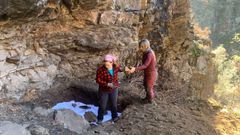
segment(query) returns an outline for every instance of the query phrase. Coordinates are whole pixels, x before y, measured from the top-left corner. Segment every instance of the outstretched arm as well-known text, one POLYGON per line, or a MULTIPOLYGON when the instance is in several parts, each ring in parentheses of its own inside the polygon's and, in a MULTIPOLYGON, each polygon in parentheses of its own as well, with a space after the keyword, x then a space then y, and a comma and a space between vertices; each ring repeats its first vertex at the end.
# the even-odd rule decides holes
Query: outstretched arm
POLYGON ((152 59, 153 58, 152 53, 148 53, 147 56, 146 60, 144 61, 143 65, 136 67, 135 70, 143 70, 147 68, 150 64, 152 59))
POLYGON ((119 66, 119 72, 129 72, 131 70, 126 66, 119 66))

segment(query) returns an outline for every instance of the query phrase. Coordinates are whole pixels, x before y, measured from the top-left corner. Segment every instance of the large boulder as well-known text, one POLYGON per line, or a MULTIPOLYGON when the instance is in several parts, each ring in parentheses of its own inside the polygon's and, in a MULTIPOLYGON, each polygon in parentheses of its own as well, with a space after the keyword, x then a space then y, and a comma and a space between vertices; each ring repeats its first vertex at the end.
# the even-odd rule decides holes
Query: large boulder
POLYGON ((56 122, 68 129, 77 133, 80 134, 87 130, 90 126, 90 124, 82 117, 78 115, 74 112, 70 110, 58 110, 57 112, 56 110, 55 118, 56 122))
POLYGON ((0 134, 3 135, 31 135, 29 131, 24 128, 26 127, 23 127, 23 126, 16 123, 15 123, 8 121, 1 121, 0 124, 0 134))

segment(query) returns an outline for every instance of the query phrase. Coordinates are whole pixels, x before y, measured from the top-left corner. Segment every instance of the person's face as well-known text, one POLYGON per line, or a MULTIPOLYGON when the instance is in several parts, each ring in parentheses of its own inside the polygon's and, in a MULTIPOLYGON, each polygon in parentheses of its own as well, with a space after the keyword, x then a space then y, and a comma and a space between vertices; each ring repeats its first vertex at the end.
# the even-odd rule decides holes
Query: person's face
POLYGON ((139 45, 139 51, 142 52, 146 52, 147 48, 147 46, 145 45, 139 45))
POLYGON ((103 63, 104 61, 104 65, 108 68, 112 67, 113 63, 114 62, 106 61, 104 59, 103 63))

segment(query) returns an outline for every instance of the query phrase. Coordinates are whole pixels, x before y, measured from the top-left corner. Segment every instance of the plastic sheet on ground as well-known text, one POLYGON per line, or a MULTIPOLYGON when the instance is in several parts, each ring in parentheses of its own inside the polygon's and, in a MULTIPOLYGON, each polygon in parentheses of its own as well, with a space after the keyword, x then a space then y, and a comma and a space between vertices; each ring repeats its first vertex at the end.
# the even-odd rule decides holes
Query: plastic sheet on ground
MULTIPOLYGON (((57 110, 64 109, 68 109, 73 111, 77 114, 83 117, 86 112, 93 112, 97 117, 98 107, 93 105, 85 104, 81 102, 69 101, 70 102, 65 102, 59 103, 52 108, 52 109, 57 110)), ((111 116, 111 111, 107 111, 107 114, 104 115, 104 118, 102 122, 106 122, 112 119, 111 116)), ((118 113, 118 116, 122 115, 120 114, 122 113, 118 113)))

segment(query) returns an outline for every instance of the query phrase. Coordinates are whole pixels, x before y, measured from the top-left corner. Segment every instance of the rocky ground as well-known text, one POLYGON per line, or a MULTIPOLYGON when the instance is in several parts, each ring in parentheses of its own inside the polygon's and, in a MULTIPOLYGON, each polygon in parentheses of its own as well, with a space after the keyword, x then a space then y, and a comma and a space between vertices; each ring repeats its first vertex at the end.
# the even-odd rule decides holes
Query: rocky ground
MULTIPOLYGON (((189 100, 173 102, 166 101, 163 92, 157 92, 156 104, 143 104, 140 99, 144 94, 141 89, 127 86, 123 86, 119 96, 119 106, 121 106, 125 109, 120 119, 113 125, 110 121, 99 126, 92 126, 84 119, 76 115, 72 112, 63 110, 59 111, 54 111, 49 108, 55 101, 49 99, 48 101, 40 102, 22 102, 14 103, 10 101, 1 102, 0 111, 1 111, 0 118, 1 122, 0 125, 0 129, 4 134, 4 131, 15 129, 19 130, 24 135, 32 134, 33 135, 73 135, 82 134, 86 135, 99 134, 105 134, 120 135, 124 134, 137 135, 141 134, 145 135, 149 134, 158 135, 225 135, 223 134, 232 135, 238 135, 240 127, 240 119, 232 115, 226 113, 220 112, 220 106, 215 106, 203 101, 193 101, 189 100)), ((83 97, 88 93, 95 93, 91 89, 88 91, 84 91, 87 93, 82 93, 83 97)), ((66 96, 61 99, 63 100, 67 100, 66 96)), ((58 97, 56 101, 59 102, 58 97)), ((62 91, 68 91, 66 89, 62 91)), ((61 98, 61 95, 57 96, 61 98)))

